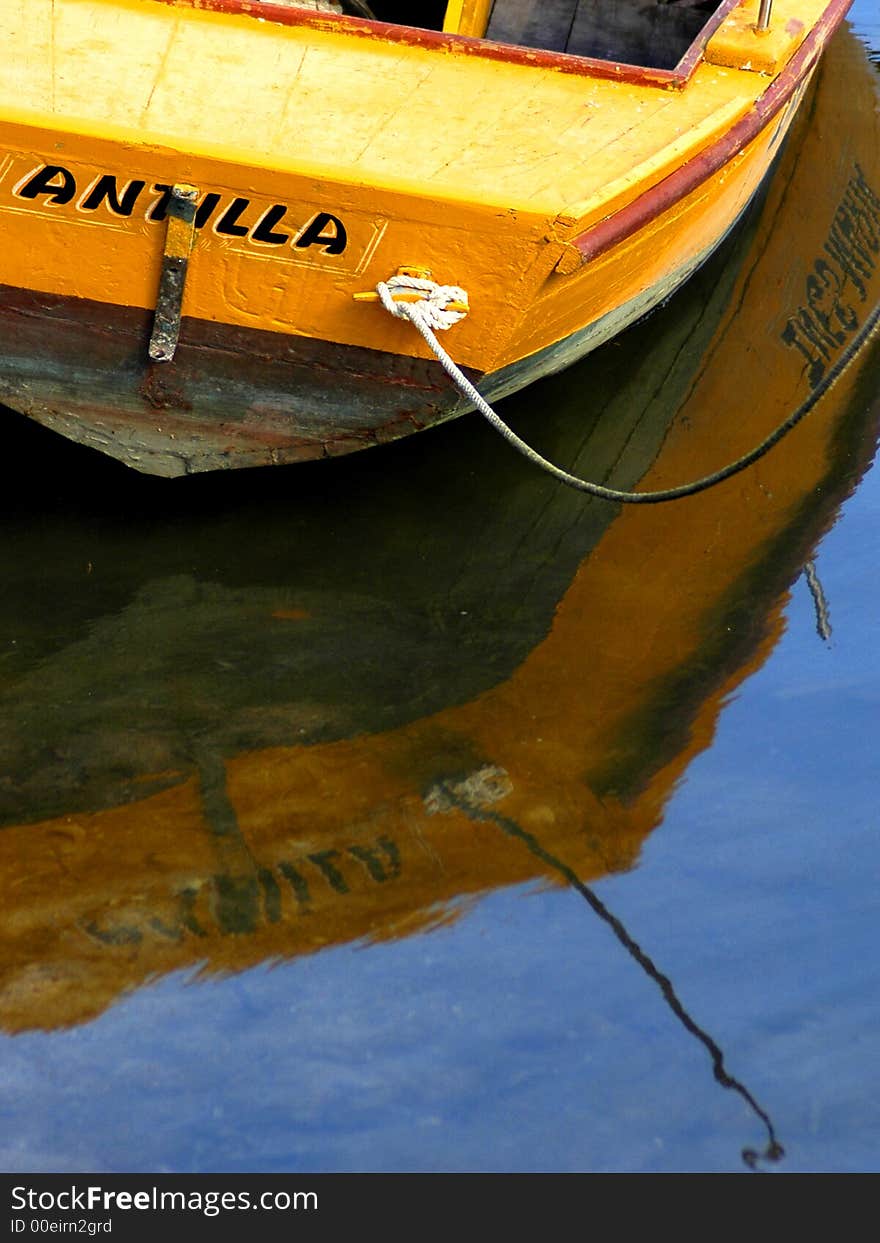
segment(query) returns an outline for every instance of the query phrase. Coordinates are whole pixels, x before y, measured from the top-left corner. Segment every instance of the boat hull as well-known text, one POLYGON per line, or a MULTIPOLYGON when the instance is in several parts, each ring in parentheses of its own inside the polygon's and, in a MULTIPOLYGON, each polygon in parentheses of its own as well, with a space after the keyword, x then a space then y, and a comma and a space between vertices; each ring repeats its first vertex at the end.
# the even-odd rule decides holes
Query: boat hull
MULTIPOLYGON (((516 186, 496 193, 492 163, 471 173, 473 189, 455 183, 432 199, 426 184, 361 182, 353 161, 321 175, 304 165, 260 167, 257 152, 210 145, 183 155, 160 143, 145 143, 133 154, 128 132, 98 124, 70 128, 61 144, 47 118, 0 117, 0 220, 8 243, 0 265, 0 401, 51 429, 148 474, 168 476, 330 457, 389 442, 470 410, 411 326, 354 297, 414 260, 468 291, 472 312, 444 341, 470 380, 493 401, 568 366, 662 303, 699 267, 732 229, 768 175, 825 44, 848 0, 834 0, 806 37, 789 31, 764 76, 745 61, 731 13, 704 49, 705 60, 678 98, 654 85, 601 85, 587 75, 596 113, 645 114, 644 134, 627 155, 610 138, 601 148, 610 180, 598 190, 585 154, 593 152, 582 98, 552 74, 540 80, 542 116, 565 104, 573 118, 547 149, 510 157, 516 186), (182 294, 178 344, 169 361, 152 362, 149 349, 164 259, 160 248, 171 183, 197 186, 196 232, 182 294), (551 159, 563 162, 533 203, 530 164, 551 159), (582 154, 566 160, 566 144, 584 143, 582 154)), ((173 40, 178 26, 201 38, 208 30, 198 15, 172 19, 165 5, 150 5, 150 20, 173 40)), ((423 63, 447 71, 437 52, 413 52, 413 73, 423 63)), ((265 27, 258 39, 289 55, 281 35, 265 27)), ((352 56, 343 32, 332 45, 333 57, 352 56)), ((496 79, 514 93, 528 82, 514 76, 496 79)), ((87 0, 88 5, 116 13, 111 0, 87 0)), ((243 37, 244 30, 227 22, 226 37, 243 37)), ((476 71, 462 59, 450 72, 476 71)))
MULTIPOLYGON (((48 298, 9 288, 0 291, 0 330, 4 343, 0 397, 8 406, 76 442, 102 452, 146 474, 170 477, 215 470, 301 462, 336 456, 387 443, 472 410, 436 362, 334 343, 195 321, 187 322, 173 365, 147 361, 152 315, 132 308, 121 309, 80 299, 48 298)), ((486 376, 467 367, 464 374, 494 401, 566 368, 651 311, 689 278, 723 239, 726 232, 704 252, 614 312, 546 348, 486 376)))
POLYGON ((431 361, 307 338, 193 320, 185 322, 174 363, 150 363, 148 349, 153 317, 150 312, 77 299, 39 295, 10 288, 0 290, 0 332, 4 341, 0 401, 70 439, 103 452, 145 473, 169 477, 200 471, 297 462, 338 455, 398 438, 455 414, 460 401, 439 366, 431 361))
MULTIPOLYGON (((473 410, 433 359, 185 317, 173 363, 151 362, 147 353, 154 313, 90 300, 3 287, 0 291, 0 399, 10 407, 78 443, 94 448, 144 473, 168 477, 215 470, 301 462, 341 455, 392 441, 473 410)), ((499 400, 573 364, 666 301, 710 256, 735 225, 767 177, 797 106, 797 99, 755 144, 758 149, 737 170, 725 202, 718 202, 712 230, 694 229, 693 213, 678 205, 667 214, 676 234, 704 238, 699 249, 673 246, 653 279, 612 310, 549 344, 488 373, 464 366, 464 372, 490 400, 499 400)), ((638 252, 652 248, 663 214, 635 242, 636 255, 628 260, 627 269, 636 274, 646 266, 638 252)), ((595 272, 575 277, 588 304, 614 253, 595 272)), ((549 301, 571 298, 567 290, 551 290, 549 301)), ((695 210, 706 212, 702 194, 695 210)))

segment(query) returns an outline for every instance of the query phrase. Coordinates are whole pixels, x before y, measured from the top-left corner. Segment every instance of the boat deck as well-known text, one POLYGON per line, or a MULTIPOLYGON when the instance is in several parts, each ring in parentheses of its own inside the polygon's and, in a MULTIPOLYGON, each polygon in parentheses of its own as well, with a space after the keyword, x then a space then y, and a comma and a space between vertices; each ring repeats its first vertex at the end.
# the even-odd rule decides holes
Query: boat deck
MULTIPOLYGON (((659 180, 690 151, 709 144, 751 106, 757 91, 754 72, 702 63, 685 91, 576 73, 483 57, 453 40, 440 47, 366 36, 360 22, 280 25, 243 15, 171 6, 151 0, 5 0, 0 10, 0 39, 4 71, 0 78, 0 117, 60 133, 81 133, 245 164, 501 210, 585 219, 601 217, 628 186, 659 180)), ((823 0, 796 0, 802 18, 821 11, 823 0)), ((776 0, 781 24, 795 0, 776 0)))

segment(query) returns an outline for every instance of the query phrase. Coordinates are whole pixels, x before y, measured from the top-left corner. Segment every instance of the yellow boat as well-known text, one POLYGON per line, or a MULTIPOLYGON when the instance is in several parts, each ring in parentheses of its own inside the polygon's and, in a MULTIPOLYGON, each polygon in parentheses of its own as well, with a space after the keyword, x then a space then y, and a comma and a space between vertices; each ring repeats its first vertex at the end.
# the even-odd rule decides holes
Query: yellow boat
POLYGON ((391 440, 469 409, 411 325, 387 314, 372 292, 381 286, 406 299, 406 279, 421 281, 455 324, 444 339, 467 376, 492 400, 570 364, 668 297, 719 245, 766 177, 816 64, 851 0, 707 0, 644 3, 640 0, 451 0, 441 3, 220 0, 4 0, 0 13, 0 400, 43 424, 145 472, 163 475, 320 458, 391 440))
MULTIPOLYGON (((106 501, 98 499, 104 555, 118 567, 103 585, 80 568, 67 510, 45 517, 40 496, 0 548, 0 619, 31 651, 0 663, 0 1031, 60 1027, 92 1019, 119 997, 170 970, 235 971, 344 944, 397 938, 453 920, 466 904, 501 886, 588 881, 632 867, 691 761, 710 743, 724 705, 782 635, 787 591, 872 457, 880 411, 872 385, 877 346, 855 353, 865 309, 880 300, 880 261, 842 278, 827 250, 844 221, 880 243, 880 215, 861 210, 863 184, 880 188, 880 115, 876 77, 855 37, 845 31, 829 52, 764 204, 662 316, 588 362, 590 393, 574 397, 567 379, 551 384, 541 446, 582 466, 592 461, 615 486, 659 487, 759 439, 845 358, 850 364, 794 434, 795 453, 771 455, 737 481, 672 506, 616 508, 553 486, 510 453, 497 454, 488 427, 447 428, 486 486, 474 490, 447 455, 407 447, 407 488, 387 458, 376 463, 375 483, 347 499, 345 527, 332 533, 337 499, 314 492, 286 508, 275 499, 248 508, 248 551, 228 540, 218 514, 172 519, 176 542, 157 545, 155 519, 130 517, 121 534, 106 530, 106 501), (807 359, 796 343, 823 275, 838 289, 837 339, 807 359), (835 160, 825 179, 828 134, 835 136, 835 160)), ((82 566, 95 541, 88 510, 83 520, 82 566)))

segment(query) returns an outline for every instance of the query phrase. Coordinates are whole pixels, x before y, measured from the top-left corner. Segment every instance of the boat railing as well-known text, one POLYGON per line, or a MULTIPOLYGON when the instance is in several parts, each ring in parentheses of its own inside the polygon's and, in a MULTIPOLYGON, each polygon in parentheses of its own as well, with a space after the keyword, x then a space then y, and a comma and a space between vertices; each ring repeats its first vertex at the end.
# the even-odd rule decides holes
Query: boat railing
POLYGON ((760 32, 768 31, 771 17, 773 0, 760 0, 759 12, 755 29, 760 32))

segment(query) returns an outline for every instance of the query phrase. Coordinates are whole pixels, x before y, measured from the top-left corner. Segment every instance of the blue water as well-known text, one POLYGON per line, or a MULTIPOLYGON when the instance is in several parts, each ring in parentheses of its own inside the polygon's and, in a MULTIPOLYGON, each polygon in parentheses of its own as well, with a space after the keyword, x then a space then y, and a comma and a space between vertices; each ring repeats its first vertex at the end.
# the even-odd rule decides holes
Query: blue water
MULTIPOLYGON (((30 1028, 1 1038, 0 1170, 61 1171, 733 1171, 746 1169, 740 1150, 767 1146, 767 1129, 742 1094, 715 1081, 708 1049, 683 1027, 652 980, 574 889, 531 881, 460 899, 452 922, 393 940, 357 940, 282 962, 272 959, 227 975, 197 978, 197 969, 173 972, 115 998, 96 1018, 67 1027, 30 1028)), ((696 752, 666 798, 661 823, 643 841, 636 867, 597 879, 591 888, 668 979, 691 1018, 723 1052, 725 1067, 770 1119, 785 1157, 763 1167, 783 1171, 870 1171, 880 1166, 880 835, 876 799, 880 671, 878 658, 880 486, 876 470, 859 468, 860 481, 812 552, 830 612, 831 638, 817 635, 814 602, 802 576, 782 598, 784 628, 763 661, 728 693, 709 744, 696 752)), ((126 583, 126 531, 112 531, 119 505, 78 510, 67 493, 47 507, 69 525, 70 546, 119 560, 118 581, 126 583)), ((210 582, 214 554, 196 541, 199 516, 190 512, 154 555, 178 574, 189 558, 195 578, 210 582)), ((237 483, 225 502, 222 481, 198 496, 243 535, 265 485, 237 483)), ((877 424, 880 356, 872 350, 856 398, 864 414, 862 463, 870 461, 877 424)), ((857 0, 850 16, 858 36, 880 54, 880 10, 875 0, 857 0)), ((366 455, 337 478, 370 490, 366 455)), ((52 629, 40 606, 21 603, 38 632, 52 629)), ((42 572, 63 586, 65 549, 42 572)), ((296 499, 288 497, 286 514, 296 530, 296 499)), ((520 849, 499 831, 499 850, 520 849)), ((500 661, 516 667, 526 651, 500 661)))

